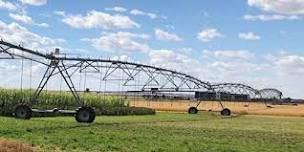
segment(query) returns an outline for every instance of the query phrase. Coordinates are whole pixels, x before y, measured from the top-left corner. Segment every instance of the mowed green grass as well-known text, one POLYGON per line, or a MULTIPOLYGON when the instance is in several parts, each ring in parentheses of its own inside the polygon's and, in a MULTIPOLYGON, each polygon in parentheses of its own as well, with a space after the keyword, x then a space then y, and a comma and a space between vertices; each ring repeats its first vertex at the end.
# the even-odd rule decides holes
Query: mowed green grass
POLYGON ((73 117, 39 118, 34 118, 28 121, 5 117, 0 117, 0 138, 7 138, 20 140, 24 142, 38 146, 40 150, 45 151, 124 151, 128 152, 159 151, 192 151, 209 151, 218 152, 222 151, 229 152, 246 151, 255 152, 281 152, 304 151, 304 117, 277 117, 255 116, 243 116, 224 118, 217 114, 204 112, 196 115, 191 115, 179 113, 158 113, 153 116, 98 116, 94 124, 82 124, 76 123, 73 117))

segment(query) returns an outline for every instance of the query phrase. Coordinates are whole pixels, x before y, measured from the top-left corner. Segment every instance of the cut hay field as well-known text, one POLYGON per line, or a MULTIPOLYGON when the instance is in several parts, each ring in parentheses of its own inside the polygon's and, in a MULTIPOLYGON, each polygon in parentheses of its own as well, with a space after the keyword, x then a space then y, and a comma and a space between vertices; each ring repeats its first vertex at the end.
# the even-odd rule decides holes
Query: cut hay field
MULTIPOLYGON (((300 104, 296 106, 294 105, 269 105, 272 107, 267 107, 264 103, 250 102, 222 102, 224 106, 224 107, 228 108, 235 114, 241 114, 262 115, 285 116, 297 116, 304 117, 304 104, 300 104)), ((196 106, 197 102, 193 101, 179 100, 161 100, 157 101, 151 100, 138 99, 134 100, 130 100, 129 102, 129 106, 142 107, 152 108, 159 111, 173 111, 188 112, 186 111, 190 108, 188 107, 196 106)), ((219 103, 220 102, 208 101, 203 101, 198 108, 199 110, 203 110, 210 111, 208 110, 217 111, 221 111, 221 107, 219 103)))
MULTIPOLYGON (((222 102, 225 108, 229 108, 234 114, 239 114, 262 115, 285 116, 295 116, 304 117, 304 104, 300 104, 296 106, 294 105, 268 105, 272 107, 267 107, 264 103, 252 102, 222 102)), ((140 107, 145 107, 154 109, 160 111, 170 111, 187 112, 189 108, 190 107, 194 106, 195 107, 198 102, 194 101, 180 100, 157 100, 159 101, 151 100, 138 99, 134 100, 128 100, 129 106, 140 107)), ((198 109, 200 110, 209 111, 221 111, 221 107, 219 103, 220 102, 210 101, 204 101, 199 105, 198 109)))
POLYGON ((33 146, 26 144, 13 140, 4 139, 0 139, 0 152, 32 152, 36 150, 33 146))
POLYGON ((7 117, 0 117, 0 139, 7 139, 24 143, 26 145, 34 146, 32 150, 41 151, 112 151, 135 152, 159 152, 163 151, 174 152, 196 151, 213 152, 288 152, 301 152, 304 148, 304 118, 300 117, 260 116, 242 115, 235 117, 222 117, 215 113, 201 112, 196 115, 190 115, 182 113, 158 113, 153 116, 98 116, 94 124, 80 124, 75 122, 74 118, 70 117, 34 118, 29 121, 20 120, 7 117))

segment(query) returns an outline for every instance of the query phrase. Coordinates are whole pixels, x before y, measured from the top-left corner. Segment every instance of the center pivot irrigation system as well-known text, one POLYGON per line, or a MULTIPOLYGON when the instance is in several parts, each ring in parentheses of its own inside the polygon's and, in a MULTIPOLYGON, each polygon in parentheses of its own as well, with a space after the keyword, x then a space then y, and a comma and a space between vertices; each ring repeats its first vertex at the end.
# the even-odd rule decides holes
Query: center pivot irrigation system
POLYGON ((233 83, 212 84, 187 74, 163 68, 142 64, 123 61, 106 59, 71 57, 60 53, 58 48, 53 52, 46 54, 4 41, 0 39, 0 59, 6 60, 11 59, 27 60, 44 65, 46 69, 37 88, 30 100, 32 101, 19 103, 15 108, 13 113, 15 117, 25 119, 31 118, 33 112, 37 111, 37 109, 32 109, 32 104, 39 100, 39 96, 46 87, 49 80, 56 75, 61 77, 64 81, 75 100, 75 102, 79 108, 73 112, 77 121, 80 122, 90 123, 94 121, 96 115, 94 109, 85 105, 85 103, 80 96, 81 89, 74 84, 78 81, 72 78, 77 74, 82 73, 95 75, 95 80, 99 80, 96 84, 101 84, 102 81, 120 81, 119 86, 126 88, 124 92, 132 94, 137 93, 150 93, 152 96, 160 92, 171 93, 195 93, 198 104, 194 107, 190 107, 188 113, 197 113, 197 107, 201 104, 202 100, 200 100, 202 96, 213 99, 219 102, 223 110, 221 112, 222 115, 230 115, 231 111, 227 108, 225 108, 221 102, 227 96, 235 98, 258 99, 281 99, 283 93, 276 89, 268 89, 258 90, 246 85, 233 83))

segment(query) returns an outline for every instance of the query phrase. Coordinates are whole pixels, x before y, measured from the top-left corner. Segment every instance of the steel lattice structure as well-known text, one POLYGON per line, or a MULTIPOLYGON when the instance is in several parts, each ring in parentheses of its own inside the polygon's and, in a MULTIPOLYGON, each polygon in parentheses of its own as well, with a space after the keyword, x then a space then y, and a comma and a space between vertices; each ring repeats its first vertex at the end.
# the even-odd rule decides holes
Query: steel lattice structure
POLYGON ((220 84, 216 84, 212 85, 212 87, 215 91, 216 92, 221 92, 233 94, 242 94, 249 95, 250 98, 261 98, 261 95, 259 91, 258 90, 251 87, 250 86, 238 83, 222 83, 220 84))
POLYGON ((69 76, 71 76, 78 71, 81 72, 99 73, 101 69, 105 69, 105 72, 102 78, 104 80, 115 80, 111 78, 112 74, 119 70, 123 72, 124 86, 129 86, 133 85, 130 82, 140 73, 144 73, 148 79, 142 84, 136 84, 142 86, 142 91, 148 90, 152 88, 159 88, 159 91, 191 91, 200 89, 204 89, 211 90, 211 86, 209 82, 205 82, 198 79, 192 76, 179 72, 158 67, 147 65, 129 62, 120 61, 116 60, 104 59, 78 58, 68 57, 53 53, 48 54, 44 54, 28 49, 22 48, 24 47, 14 45, 8 42, 0 41, 0 52, 8 55, 9 56, 1 59, 11 59, 22 58, 31 60, 42 64, 52 68, 60 68, 59 72, 54 72, 51 76, 58 74, 62 71, 68 71, 70 72, 69 76), (160 77, 165 81, 162 83, 159 82, 160 77), (57 65, 59 67, 53 67, 57 65))
POLYGON ((268 88, 260 90, 259 89, 259 94, 260 94, 262 99, 272 99, 276 100, 277 99, 282 99, 283 94, 280 90, 272 88, 268 88))
POLYGON ((209 82, 201 80, 187 74, 163 68, 142 64, 123 61, 106 59, 95 59, 89 58, 69 57, 53 52, 49 54, 45 54, 0 40, 0 53, 8 56, 0 58, 1 59, 15 59, 22 58, 34 61, 48 67, 38 88, 43 88, 46 80, 47 83, 49 77, 59 74, 65 79, 65 81, 70 88, 72 92, 76 92, 73 82, 70 81, 70 77, 79 72, 99 73, 103 70, 104 71, 103 76, 99 77, 103 80, 118 80, 123 81, 123 86, 132 86, 134 85, 142 87, 138 91, 150 91, 154 89, 161 92, 190 92, 202 90, 217 92, 225 92, 233 94, 248 94, 252 98, 271 98, 269 97, 280 99, 282 96, 282 92, 276 89, 265 89, 259 90, 243 84, 237 83, 228 83, 212 84, 209 82), (132 84, 139 74, 144 74, 147 79, 140 84, 132 84), (118 71, 124 74, 120 78, 116 78, 113 75, 118 71))
POLYGON ((269 96, 279 99, 281 98, 282 94, 279 90, 273 89, 268 89, 258 90, 246 85, 237 83, 230 83, 212 84, 206 81, 201 80, 188 74, 154 66, 124 61, 105 59, 71 57, 59 53, 59 49, 54 52, 44 54, 40 52, 25 48, 19 45, 15 45, 11 43, 0 40, 0 51, 1 59, 25 59, 39 63, 46 66, 47 68, 40 82, 32 99, 31 99, 33 103, 35 101, 52 76, 59 75, 64 79, 64 81, 75 98, 76 101, 79 106, 83 106, 83 101, 80 100, 79 94, 71 77, 77 73, 93 73, 98 74, 98 79, 103 81, 118 80, 122 82, 121 86, 130 87, 135 86, 136 90, 129 90, 127 91, 150 92, 185 92, 206 91, 218 93, 243 94, 249 95, 252 98, 269 98, 269 96))

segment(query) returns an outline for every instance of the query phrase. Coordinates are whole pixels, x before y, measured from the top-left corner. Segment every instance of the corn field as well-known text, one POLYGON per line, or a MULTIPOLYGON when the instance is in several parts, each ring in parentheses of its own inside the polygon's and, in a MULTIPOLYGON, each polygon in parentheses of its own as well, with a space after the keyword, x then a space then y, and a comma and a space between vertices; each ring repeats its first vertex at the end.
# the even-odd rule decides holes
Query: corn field
MULTIPOLYGON (((41 93, 36 102, 32 103, 33 108, 42 109, 51 109, 55 108, 64 109, 73 109, 78 108, 74 98, 71 93, 67 92, 62 92, 46 91, 41 93)), ((34 93, 34 90, 27 90, 5 89, 0 89, 0 107, 1 105, 0 111, 1 115, 10 115, 15 105, 21 102, 30 102, 32 97, 34 93)), ((109 108, 122 107, 128 106, 126 98, 117 96, 107 96, 90 93, 82 93, 81 96, 81 100, 84 101, 85 105, 93 107, 97 109, 101 110, 109 108)))

